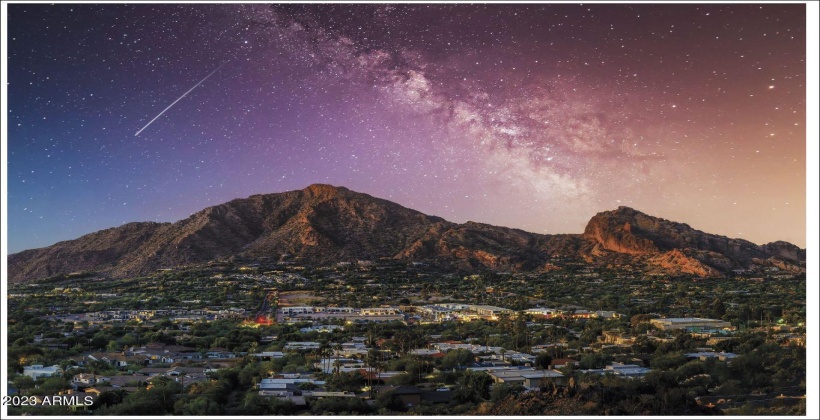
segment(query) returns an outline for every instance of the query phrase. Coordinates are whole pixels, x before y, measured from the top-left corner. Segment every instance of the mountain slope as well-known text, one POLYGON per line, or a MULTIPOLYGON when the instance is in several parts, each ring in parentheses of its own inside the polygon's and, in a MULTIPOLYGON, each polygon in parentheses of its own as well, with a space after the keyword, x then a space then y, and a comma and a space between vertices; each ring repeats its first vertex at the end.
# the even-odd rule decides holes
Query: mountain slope
POLYGON ((203 262, 240 254, 250 256, 278 256, 285 254, 301 256, 321 263, 347 258, 372 258, 395 255, 436 225, 449 226, 449 222, 379 199, 343 188, 316 184, 301 190, 275 194, 257 195, 207 208, 181 221, 171 224, 139 223, 108 229, 44 248, 24 251, 9 256, 9 279, 13 282, 79 271, 95 271, 114 276, 124 276, 144 274, 160 268, 203 262))
POLYGON ((473 222, 458 224, 403 207, 395 203, 330 185, 314 184, 302 190, 252 196, 207 208, 175 223, 132 223, 98 232, 43 248, 25 251, 8 256, 8 273, 10 282, 30 281, 55 275, 81 271, 91 271, 114 277, 122 277, 146 274, 161 268, 175 267, 234 256, 253 257, 300 257, 309 263, 322 264, 354 259, 395 258, 410 261, 423 261, 452 268, 533 271, 554 269, 553 258, 606 265, 629 264, 665 273, 715 276, 733 269, 755 266, 771 266, 797 272, 805 266, 805 251, 782 241, 759 246, 747 241, 704 233, 686 225, 650 216, 627 207, 598 214, 591 219, 583 235, 544 235, 473 222))
POLYGON ((107 229, 86 235, 74 240, 63 241, 48 247, 23 251, 8 256, 8 271, 9 281, 16 282, 25 279, 37 279, 59 274, 65 274, 82 271, 105 271, 112 270, 118 265, 131 258, 135 250, 139 250, 159 232, 168 228, 170 223, 130 223, 119 227, 107 229))

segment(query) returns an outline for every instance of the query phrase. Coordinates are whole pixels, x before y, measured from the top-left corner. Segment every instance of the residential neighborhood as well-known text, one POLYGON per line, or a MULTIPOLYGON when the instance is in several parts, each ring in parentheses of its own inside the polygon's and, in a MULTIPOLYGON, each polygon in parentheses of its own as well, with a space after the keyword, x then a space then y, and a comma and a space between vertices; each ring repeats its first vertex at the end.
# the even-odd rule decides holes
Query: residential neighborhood
MULTIPOLYGON (((103 285, 83 276, 14 288, 10 297, 13 337, 10 390, 16 395, 72 395, 93 398, 94 405, 73 405, 70 410, 101 414, 154 407, 155 413, 225 413, 314 414, 322 412, 460 414, 478 411, 482 402, 525 397, 531 392, 554 388, 557 398, 574 393, 588 394, 603 384, 640 395, 660 386, 668 392, 683 386, 699 398, 680 400, 693 413, 740 410, 735 399, 730 403, 709 396, 782 390, 782 411, 801 406, 805 344, 804 314, 799 281, 765 286, 742 275, 730 280, 681 278, 647 282, 631 270, 581 270, 539 276, 498 273, 459 276, 420 265, 381 261, 310 268, 284 264, 235 265, 227 264, 159 271, 153 276, 103 285), (786 360, 764 376, 757 376, 763 359, 786 360), (166 405, 147 402, 165 394, 166 405)), ((749 408, 764 409, 757 399, 749 398, 749 408)), ((39 409, 55 413, 68 408, 48 407, 39 409)))

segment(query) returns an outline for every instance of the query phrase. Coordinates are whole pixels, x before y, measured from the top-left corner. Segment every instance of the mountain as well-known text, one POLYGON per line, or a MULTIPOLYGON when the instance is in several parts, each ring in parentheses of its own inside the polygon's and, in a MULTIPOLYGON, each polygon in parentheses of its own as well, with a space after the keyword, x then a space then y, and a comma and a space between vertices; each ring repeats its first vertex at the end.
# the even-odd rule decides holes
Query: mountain
POLYGON ((759 246, 747 241, 708 234, 685 225, 650 216, 626 207, 596 214, 590 221, 583 234, 545 235, 473 222, 458 224, 403 207, 395 203, 339 187, 316 184, 302 190, 252 196, 207 208, 175 223, 132 223, 100 231, 44 248, 23 251, 8 257, 8 275, 11 282, 29 281, 74 272, 90 271, 113 277, 123 277, 147 274, 156 270, 232 257, 297 257, 316 265, 356 259, 394 258, 409 261, 422 261, 439 266, 469 270, 482 269, 522 271, 542 271, 555 269, 554 260, 574 261, 597 265, 632 264, 662 273, 718 276, 732 269, 769 266, 797 272, 805 267, 805 251, 791 244, 779 242, 759 246))
POLYGON ((589 221, 583 236, 602 248, 614 252, 649 257, 650 266, 664 268, 666 272, 674 274, 692 274, 709 277, 735 269, 746 269, 753 266, 774 267, 794 272, 804 271, 806 258, 805 251, 790 243, 780 241, 760 246, 745 240, 706 233, 695 229, 686 224, 650 216, 628 207, 620 207, 615 210, 598 213, 589 221))

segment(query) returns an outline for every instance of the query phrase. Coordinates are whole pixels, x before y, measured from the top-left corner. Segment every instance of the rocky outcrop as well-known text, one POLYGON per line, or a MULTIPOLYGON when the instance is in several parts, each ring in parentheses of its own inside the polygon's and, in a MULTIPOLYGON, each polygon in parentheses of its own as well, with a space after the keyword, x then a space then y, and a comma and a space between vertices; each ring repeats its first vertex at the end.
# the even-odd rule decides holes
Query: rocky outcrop
POLYGON ((775 242, 761 246, 744 240, 706 233, 695 229, 686 224, 651 216, 628 207, 619 207, 618 209, 599 213, 592 218, 585 229, 584 237, 594 242, 598 248, 594 251, 600 254, 600 249, 649 257, 648 264, 664 269, 670 274, 681 273, 709 276, 714 276, 733 269, 750 267, 757 260, 775 257, 795 263, 805 260, 805 251, 791 244, 784 242, 775 242))
POLYGON ((806 250, 784 241, 776 241, 761 246, 762 249, 769 254, 779 259, 793 263, 805 263, 806 259, 806 250))
POLYGON ((640 236, 640 229, 634 229, 638 232, 633 232, 633 221, 626 220, 622 217, 610 217, 602 216, 604 213, 599 213, 588 223, 584 233, 585 237, 593 240, 602 245, 605 249, 621 253, 635 254, 640 255, 657 253, 658 249, 654 243, 649 239, 640 236))
POLYGON ((676 249, 663 253, 650 258, 649 262, 652 266, 663 269, 664 274, 677 275, 688 274, 700 277, 724 277, 721 272, 703 263, 697 259, 688 256, 679 250, 676 249))

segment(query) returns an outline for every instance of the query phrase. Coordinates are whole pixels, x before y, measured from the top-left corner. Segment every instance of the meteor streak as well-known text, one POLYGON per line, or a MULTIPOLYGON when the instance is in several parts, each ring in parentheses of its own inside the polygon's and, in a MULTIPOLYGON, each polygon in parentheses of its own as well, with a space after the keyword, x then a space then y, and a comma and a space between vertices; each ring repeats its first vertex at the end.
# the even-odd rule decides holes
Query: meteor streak
POLYGON ((150 121, 143 127, 134 134, 137 136, 150 125, 172 107, 197 87, 219 70, 225 63, 225 61, 214 70, 206 76, 195 85, 173 102, 150 121))

